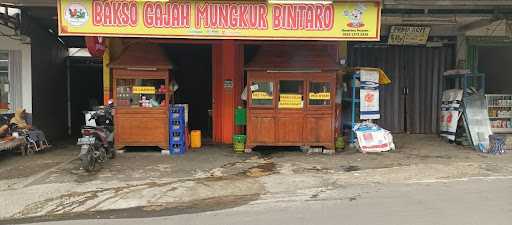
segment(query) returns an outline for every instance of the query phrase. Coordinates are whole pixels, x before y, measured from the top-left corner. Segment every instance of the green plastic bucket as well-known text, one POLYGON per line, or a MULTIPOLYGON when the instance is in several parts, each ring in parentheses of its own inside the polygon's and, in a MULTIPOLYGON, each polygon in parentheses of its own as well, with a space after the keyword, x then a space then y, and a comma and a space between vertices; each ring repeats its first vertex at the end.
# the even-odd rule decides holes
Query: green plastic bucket
POLYGON ((245 151, 246 135, 234 135, 233 140, 233 148, 235 152, 239 153, 243 153, 245 151))
POLYGON ((246 125, 247 122, 246 109, 241 107, 239 107, 235 109, 235 125, 240 126, 246 125))
POLYGON ((336 140, 335 146, 336 150, 341 150, 345 148, 345 142, 343 137, 338 137, 336 140))

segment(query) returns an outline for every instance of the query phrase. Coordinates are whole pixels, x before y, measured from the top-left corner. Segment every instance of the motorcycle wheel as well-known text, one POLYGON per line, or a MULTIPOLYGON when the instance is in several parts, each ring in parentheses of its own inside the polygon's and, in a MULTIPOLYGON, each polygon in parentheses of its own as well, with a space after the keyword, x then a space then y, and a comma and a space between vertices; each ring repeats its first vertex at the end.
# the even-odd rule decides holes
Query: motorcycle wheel
POLYGON ((117 152, 115 149, 111 148, 109 149, 110 153, 110 158, 112 159, 116 158, 117 152))
POLYGON ((82 168, 89 172, 93 171, 95 168, 96 161, 93 155, 93 151, 94 151, 92 146, 90 146, 86 157, 82 158, 81 159, 81 164, 82 168))

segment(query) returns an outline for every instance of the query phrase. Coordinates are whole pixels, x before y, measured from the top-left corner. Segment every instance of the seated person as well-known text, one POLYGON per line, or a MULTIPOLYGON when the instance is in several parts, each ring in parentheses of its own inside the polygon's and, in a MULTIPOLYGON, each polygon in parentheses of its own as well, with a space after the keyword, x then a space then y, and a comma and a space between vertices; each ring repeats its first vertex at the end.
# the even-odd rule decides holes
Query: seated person
POLYGON ((31 139, 37 143, 42 145, 44 140, 46 139, 43 131, 34 128, 29 124, 28 124, 26 120, 27 115, 25 109, 17 109, 15 115, 11 120, 10 123, 14 125, 16 125, 17 129, 27 132, 30 139, 31 139))
POLYGON ((16 139, 14 138, 16 137, 11 136, 9 132, 9 127, 6 120, 5 122, 3 119, 1 120, 0 121, 0 140, 7 141, 16 139))

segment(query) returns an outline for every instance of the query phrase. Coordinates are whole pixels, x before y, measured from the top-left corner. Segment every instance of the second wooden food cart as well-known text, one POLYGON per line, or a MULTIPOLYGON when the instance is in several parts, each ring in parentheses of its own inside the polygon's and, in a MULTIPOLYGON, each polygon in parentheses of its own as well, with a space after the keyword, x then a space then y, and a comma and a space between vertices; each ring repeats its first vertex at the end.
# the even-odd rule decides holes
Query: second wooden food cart
POLYGON ((337 73, 340 69, 335 59, 329 55, 326 46, 292 46, 268 45, 261 48, 253 60, 246 66, 247 74, 247 96, 248 102, 247 109, 247 149, 262 145, 269 146, 286 146, 323 147, 330 150, 334 149, 335 141, 338 131, 336 124, 340 119, 336 102, 337 73))

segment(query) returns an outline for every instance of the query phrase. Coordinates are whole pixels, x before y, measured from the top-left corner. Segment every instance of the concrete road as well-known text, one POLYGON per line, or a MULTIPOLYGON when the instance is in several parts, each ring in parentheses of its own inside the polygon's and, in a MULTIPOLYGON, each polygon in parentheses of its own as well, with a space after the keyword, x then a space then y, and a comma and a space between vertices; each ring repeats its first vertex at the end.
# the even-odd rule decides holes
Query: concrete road
POLYGON ((369 224, 373 225, 382 224, 426 225, 459 224, 469 225, 473 224, 506 225, 512 224, 512 177, 491 177, 489 178, 478 178, 447 180, 434 180, 411 183, 344 186, 323 190, 313 195, 309 194, 301 194, 288 195, 284 193, 265 196, 259 200, 237 208, 194 214, 187 214, 168 217, 112 220, 94 220, 66 221, 42 223, 48 225, 84 225, 88 224, 101 225, 121 224, 126 225, 152 224, 159 225, 175 224, 198 225, 249 225, 256 224, 275 225, 292 224, 296 225, 305 224, 369 224))

